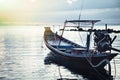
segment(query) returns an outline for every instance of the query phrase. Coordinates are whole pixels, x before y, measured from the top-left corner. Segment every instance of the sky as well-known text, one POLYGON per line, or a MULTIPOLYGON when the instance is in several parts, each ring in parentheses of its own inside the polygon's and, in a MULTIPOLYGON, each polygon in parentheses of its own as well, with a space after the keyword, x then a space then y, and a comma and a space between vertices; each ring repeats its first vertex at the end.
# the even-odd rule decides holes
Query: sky
POLYGON ((80 19, 93 19, 102 20, 102 23, 115 24, 120 24, 120 0, 0 0, 0 25, 5 24, 40 24, 50 24, 63 23, 66 19, 70 20, 71 19, 78 19, 80 13, 81 15, 80 19))

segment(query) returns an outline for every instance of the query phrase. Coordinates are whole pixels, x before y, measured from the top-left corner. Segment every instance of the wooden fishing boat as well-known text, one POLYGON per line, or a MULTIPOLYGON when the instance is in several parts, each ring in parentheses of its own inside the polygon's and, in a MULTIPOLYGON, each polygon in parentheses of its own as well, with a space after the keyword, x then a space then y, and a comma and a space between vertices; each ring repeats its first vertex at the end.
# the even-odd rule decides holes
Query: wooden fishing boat
MULTIPOLYGON (((96 70, 102 69, 108 64, 110 64, 110 61, 119 53, 112 53, 111 50, 120 51, 120 50, 113 48, 112 49, 112 44, 116 37, 116 36, 112 39, 110 38, 109 33, 107 30, 93 30, 94 25, 95 23, 101 21, 99 20, 68 20, 70 21, 65 21, 63 29, 60 30, 62 30, 62 34, 61 35, 57 35, 59 34, 53 32, 50 27, 45 27, 44 38, 45 43, 47 47, 51 50, 51 53, 63 63, 68 64, 68 65, 77 69, 86 70, 96 70), (82 46, 67 39, 63 37, 63 34, 65 30, 66 27, 72 27, 76 28, 74 31, 83 32, 87 32, 86 46, 82 46), (94 49, 90 49, 90 44, 91 40, 90 38, 92 34, 93 32, 94 38, 94 49), (83 27, 81 25, 77 25, 75 24, 80 24, 83 23, 91 28, 92 29, 84 30, 79 27, 83 27), (73 23, 75 25, 66 25, 69 23, 73 23)), ((72 30, 73 32, 73 28, 72 30)))

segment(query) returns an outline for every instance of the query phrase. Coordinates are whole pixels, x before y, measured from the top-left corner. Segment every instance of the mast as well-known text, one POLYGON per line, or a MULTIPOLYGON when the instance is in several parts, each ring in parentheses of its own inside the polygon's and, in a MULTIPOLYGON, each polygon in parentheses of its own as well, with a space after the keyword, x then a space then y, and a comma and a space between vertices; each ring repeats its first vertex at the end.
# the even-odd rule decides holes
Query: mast
MULTIPOLYGON (((81 7, 78 20, 81 20, 82 9, 83 9, 84 0, 82 0, 81 7)), ((78 22, 78 29, 80 26, 80 22, 78 22)))

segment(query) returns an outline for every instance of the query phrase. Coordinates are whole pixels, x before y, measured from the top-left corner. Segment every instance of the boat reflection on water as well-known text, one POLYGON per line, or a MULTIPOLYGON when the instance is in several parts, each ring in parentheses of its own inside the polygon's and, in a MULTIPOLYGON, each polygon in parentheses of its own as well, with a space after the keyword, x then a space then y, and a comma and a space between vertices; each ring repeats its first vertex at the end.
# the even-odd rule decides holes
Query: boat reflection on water
MULTIPOLYGON (((52 54, 50 53, 52 52, 48 53, 44 60, 44 64, 47 65, 54 64, 58 66, 62 66, 66 69, 70 71, 73 75, 76 74, 77 75, 81 75, 84 79, 85 80, 113 80, 113 76, 111 75, 109 75, 108 71, 104 69, 102 69, 99 71, 93 69, 93 71, 81 70, 79 68, 79 70, 73 67, 75 66, 71 63, 67 61, 59 59, 60 58, 56 57, 52 54)), ((77 79, 70 79, 64 78, 66 79, 56 79, 59 80, 79 80, 77 79)))

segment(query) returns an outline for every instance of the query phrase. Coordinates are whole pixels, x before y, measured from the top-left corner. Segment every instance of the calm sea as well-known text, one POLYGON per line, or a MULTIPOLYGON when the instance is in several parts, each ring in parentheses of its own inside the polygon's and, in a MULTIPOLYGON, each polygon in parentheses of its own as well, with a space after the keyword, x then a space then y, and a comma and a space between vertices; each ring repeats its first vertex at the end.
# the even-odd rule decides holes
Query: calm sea
MULTIPOLYGON (((45 27, 35 26, 3 26, 1 27, 0 28, 0 80, 56 80, 60 78, 60 77, 72 79, 74 78, 78 80, 90 80, 86 78, 88 77, 84 77, 81 75, 76 74, 72 72, 63 66, 57 66, 60 64, 52 64, 52 62, 53 61, 47 59, 50 59, 50 54, 49 56, 50 51, 48 50, 44 44, 43 38, 44 28, 45 27), (50 61, 51 64, 45 64, 46 62, 46 58, 48 61, 47 63, 49 63, 50 61)), ((116 67, 116 71, 114 65, 114 61, 111 61, 112 73, 113 77, 115 77, 115 80, 120 80, 120 55, 118 55, 115 59, 116 67)), ((114 44, 114 47, 120 49, 120 34, 111 34, 112 37, 114 37, 114 35, 117 35, 117 38, 113 44, 114 44)), ((73 34, 69 33, 68 34, 72 35, 67 37, 75 39, 73 34)), ((120 26, 115 26, 114 29, 119 29, 120 31, 120 26)), ((75 40, 73 41, 77 41, 79 40, 75 40)), ((85 34, 81 35, 82 36, 85 34)), ((83 40, 84 42, 84 39, 83 40)))

